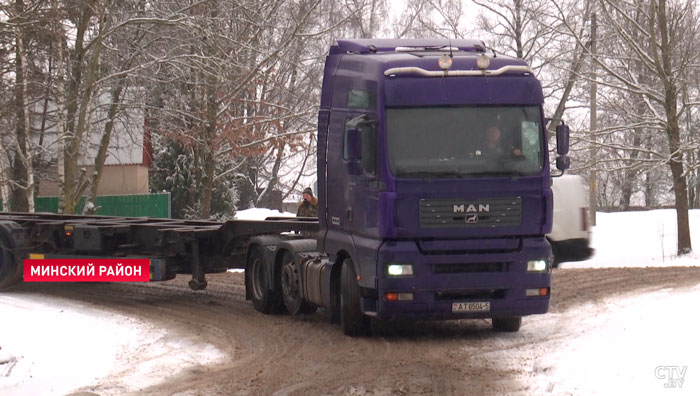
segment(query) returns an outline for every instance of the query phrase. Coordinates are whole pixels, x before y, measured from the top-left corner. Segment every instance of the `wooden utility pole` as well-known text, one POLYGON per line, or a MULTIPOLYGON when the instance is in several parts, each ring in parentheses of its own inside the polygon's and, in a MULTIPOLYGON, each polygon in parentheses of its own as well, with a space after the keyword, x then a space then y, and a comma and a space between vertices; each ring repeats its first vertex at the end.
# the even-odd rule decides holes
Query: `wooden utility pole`
POLYGON ((593 12, 591 16, 591 49, 590 106, 590 135, 591 147, 590 152, 592 165, 589 172, 589 186, 590 224, 594 227, 596 224, 597 200, 597 158, 598 150, 596 146, 597 114, 597 90, 596 73, 595 58, 597 54, 596 48, 597 22, 596 12, 593 12))

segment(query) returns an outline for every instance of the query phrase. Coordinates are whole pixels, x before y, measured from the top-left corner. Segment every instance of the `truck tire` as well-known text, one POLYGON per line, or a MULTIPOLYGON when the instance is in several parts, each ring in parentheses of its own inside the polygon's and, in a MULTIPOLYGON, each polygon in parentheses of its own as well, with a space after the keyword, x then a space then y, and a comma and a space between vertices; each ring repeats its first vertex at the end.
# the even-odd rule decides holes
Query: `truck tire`
POLYGON ((21 258, 17 257, 14 251, 16 246, 11 234, 11 230, 20 226, 13 222, 0 222, 0 289, 4 289, 18 282, 23 277, 23 264, 22 266, 21 258))
POLYGON ((248 261, 245 273, 246 284, 250 291, 250 295, 253 306, 258 311, 265 314, 278 313, 282 311, 282 302, 279 294, 274 292, 274 287, 268 284, 268 280, 266 268, 268 266, 259 247, 255 246, 251 248, 248 257, 248 261))
POLYGON ((552 241, 552 240, 548 239, 550 243, 552 254, 552 268, 558 268, 560 263, 563 261, 562 258, 562 251, 561 253, 559 247, 558 243, 552 241))
POLYGON ((371 332, 370 318, 361 312, 361 290, 358 283, 352 260, 346 257, 342 265, 341 280, 340 303, 340 321, 345 335, 352 336, 369 336, 371 332))
POLYGON ((281 287, 284 304, 288 312, 293 315, 314 313, 317 309, 316 305, 311 304, 304 300, 302 291, 301 276, 301 269, 298 262, 295 258, 293 253, 289 251, 285 251, 282 259, 281 272, 281 287))
POLYGON ((504 318, 492 318, 492 326, 495 331, 502 332, 516 332, 520 329, 522 321, 522 317, 506 317, 504 318))

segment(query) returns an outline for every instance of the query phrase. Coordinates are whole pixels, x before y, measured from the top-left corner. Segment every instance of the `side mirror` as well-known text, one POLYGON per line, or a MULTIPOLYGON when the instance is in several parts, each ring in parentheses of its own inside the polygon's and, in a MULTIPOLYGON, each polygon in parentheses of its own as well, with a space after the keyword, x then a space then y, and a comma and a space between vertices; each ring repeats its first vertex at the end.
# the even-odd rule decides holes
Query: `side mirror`
POLYGON ((563 155, 556 158, 556 168, 562 172, 570 168, 570 157, 567 156, 569 155, 563 155))
POLYGON ((347 131, 346 149, 347 157, 348 161, 353 162, 359 162, 362 158, 363 145, 362 142, 362 136, 361 132, 359 128, 352 128, 347 131))
POLYGON ((569 151, 569 129, 568 125, 562 123, 556 127, 557 155, 567 155, 569 151))

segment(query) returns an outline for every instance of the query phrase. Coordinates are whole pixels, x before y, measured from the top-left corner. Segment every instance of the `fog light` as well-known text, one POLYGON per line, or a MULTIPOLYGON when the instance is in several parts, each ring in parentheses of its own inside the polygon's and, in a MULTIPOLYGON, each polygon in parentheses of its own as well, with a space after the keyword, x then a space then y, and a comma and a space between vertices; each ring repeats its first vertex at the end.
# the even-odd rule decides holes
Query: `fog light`
POLYGON ((537 272, 546 271, 548 268, 547 260, 541 259, 539 260, 534 260, 528 261, 527 266, 527 271, 530 272, 537 272))
POLYGON ((387 274, 390 276, 409 276, 413 275, 413 266, 410 264, 389 264, 387 267, 387 274))
POLYGON ((385 300, 388 301, 413 301, 414 297, 413 293, 409 292, 389 292, 385 293, 385 300))

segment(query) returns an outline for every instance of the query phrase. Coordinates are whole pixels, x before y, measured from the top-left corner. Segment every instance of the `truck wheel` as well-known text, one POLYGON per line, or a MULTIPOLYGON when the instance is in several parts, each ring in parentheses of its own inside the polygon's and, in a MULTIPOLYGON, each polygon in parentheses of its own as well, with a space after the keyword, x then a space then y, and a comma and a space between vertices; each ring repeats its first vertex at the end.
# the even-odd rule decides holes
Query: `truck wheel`
POLYGON ((552 267, 554 268, 558 268, 560 263, 562 262, 562 253, 559 248, 558 244, 549 240, 550 244, 552 253, 552 267))
POLYGON ((16 283, 22 278, 23 274, 22 272, 23 268, 22 262, 16 256, 14 252, 15 244, 11 234, 11 230, 19 226, 13 222, 2 222, 0 225, 0 289, 6 288, 16 283))
POLYGON ((293 254, 289 251, 285 251, 282 259, 281 274, 281 287, 284 304, 290 314, 295 315, 306 313, 312 313, 316 311, 317 307, 307 302, 303 299, 301 285, 301 270, 298 263, 294 258, 293 254))
POLYGON ((370 318, 362 313, 361 308, 361 290, 358 283, 352 260, 347 258, 343 261, 341 276, 340 308, 340 320, 345 334, 351 336, 369 336, 371 332, 370 322, 370 318))
POLYGON ((522 319, 521 317, 508 317, 504 318, 492 318, 492 326, 495 331, 504 332, 515 332, 519 331, 521 325, 522 319))
POLYGON ((258 247, 253 247, 249 253, 245 274, 246 282, 254 308, 258 311, 265 314, 276 313, 280 312, 282 308, 281 300, 268 284, 268 279, 266 275, 266 265, 263 254, 258 247))

